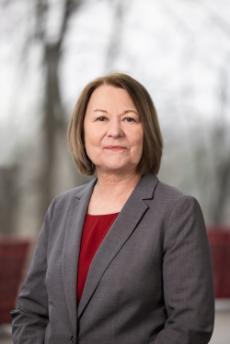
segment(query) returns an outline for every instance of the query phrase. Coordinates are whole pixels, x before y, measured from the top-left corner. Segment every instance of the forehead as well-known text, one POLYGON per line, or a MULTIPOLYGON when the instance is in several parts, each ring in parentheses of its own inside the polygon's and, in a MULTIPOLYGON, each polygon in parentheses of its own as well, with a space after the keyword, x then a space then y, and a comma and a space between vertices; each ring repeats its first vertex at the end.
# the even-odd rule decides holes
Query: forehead
POLYGON ((135 109, 135 106, 130 96, 126 90, 122 88, 117 87, 110 85, 105 84, 98 86, 93 92, 89 100, 87 108, 91 108, 97 106, 112 107, 116 106, 117 107, 130 107, 135 109))

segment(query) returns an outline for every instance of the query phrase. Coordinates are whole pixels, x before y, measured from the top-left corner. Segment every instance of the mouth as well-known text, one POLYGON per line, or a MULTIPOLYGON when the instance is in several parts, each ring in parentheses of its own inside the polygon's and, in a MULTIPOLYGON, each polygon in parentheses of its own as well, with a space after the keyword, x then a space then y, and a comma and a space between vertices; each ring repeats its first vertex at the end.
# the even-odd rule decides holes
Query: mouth
POLYGON ((117 145, 108 145, 110 146, 105 146, 104 149, 107 150, 117 152, 121 152, 127 149, 126 147, 117 145))

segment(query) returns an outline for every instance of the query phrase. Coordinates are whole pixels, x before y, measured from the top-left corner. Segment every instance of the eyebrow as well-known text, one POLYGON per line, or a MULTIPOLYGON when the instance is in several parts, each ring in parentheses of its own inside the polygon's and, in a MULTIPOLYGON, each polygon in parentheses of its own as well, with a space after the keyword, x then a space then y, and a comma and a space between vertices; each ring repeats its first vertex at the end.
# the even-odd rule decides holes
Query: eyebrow
MULTIPOLYGON (((137 116, 138 114, 138 112, 134 109, 128 109, 124 111, 120 114, 123 115, 127 113, 132 112, 136 114, 137 116)), ((94 109, 94 112, 97 112, 108 113, 106 110, 102 109, 94 109)))

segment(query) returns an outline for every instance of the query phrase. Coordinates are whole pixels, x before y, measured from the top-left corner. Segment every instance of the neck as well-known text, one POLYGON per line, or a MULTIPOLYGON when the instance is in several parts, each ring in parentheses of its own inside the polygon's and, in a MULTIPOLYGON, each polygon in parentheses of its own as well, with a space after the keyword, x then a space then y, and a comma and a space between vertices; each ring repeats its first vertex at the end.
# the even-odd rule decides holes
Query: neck
POLYGON ((99 173, 101 174, 97 174, 97 182, 96 186, 98 190, 105 192, 107 190, 109 191, 107 192, 122 190, 133 189, 136 185, 140 179, 140 175, 138 174, 134 174, 132 173, 124 175, 114 174, 107 174, 99 173))
POLYGON ((97 182, 92 193, 88 208, 88 212, 92 214, 98 214, 120 212, 125 203, 133 191, 138 182, 140 178, 140 174, 133 174, 135 173, 125 175, 97 173, 97 182))

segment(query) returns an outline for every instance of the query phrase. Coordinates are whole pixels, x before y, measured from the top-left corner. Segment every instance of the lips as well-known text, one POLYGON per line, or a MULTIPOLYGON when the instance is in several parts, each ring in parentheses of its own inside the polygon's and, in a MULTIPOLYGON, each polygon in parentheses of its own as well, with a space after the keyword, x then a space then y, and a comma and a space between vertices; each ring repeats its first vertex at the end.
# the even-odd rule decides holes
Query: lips
POLYGON ((123 146, 115 145, 107 145, 109 146, 105 146, 104 149, 107 150, 118 152, 126 150, 127 148, 123 146))

